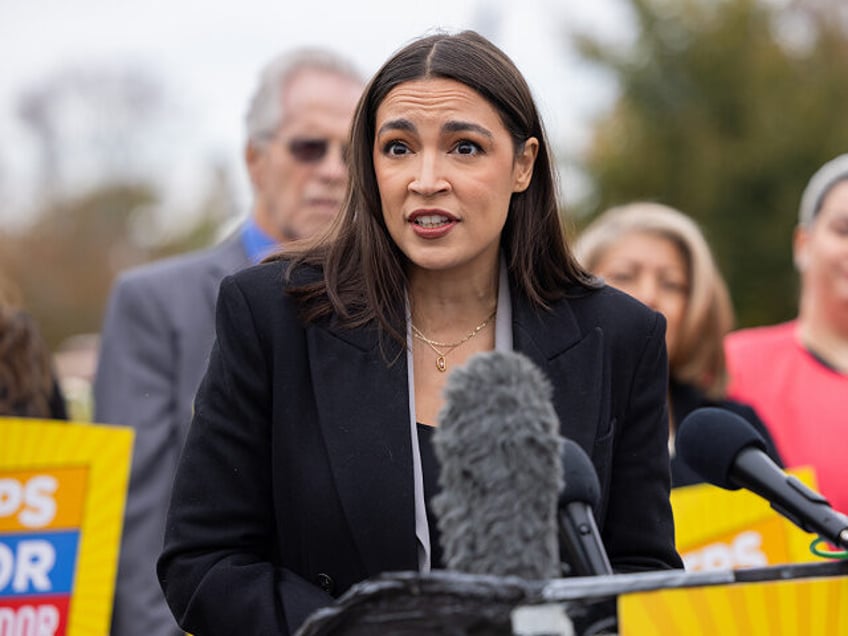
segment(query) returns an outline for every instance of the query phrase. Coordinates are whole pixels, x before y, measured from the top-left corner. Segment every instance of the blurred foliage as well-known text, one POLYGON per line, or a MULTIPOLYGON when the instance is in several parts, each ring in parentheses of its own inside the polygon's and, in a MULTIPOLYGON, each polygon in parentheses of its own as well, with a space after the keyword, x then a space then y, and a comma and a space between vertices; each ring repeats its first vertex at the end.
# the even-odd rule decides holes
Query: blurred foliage
POLYGON ((234 191, 235 187, 227 170, 223 165, 212 163, 209 169, 210 174, 205 193, 201 194, 197 206, 192 215, 193 221, 185 230, 174 237, 167 238, 157 245, 151 256, 156 259, 200 249, 213 244, 221 238, 221 232, 228 227, 227 222, 232 221, 237 209, 234 200, 234 191))
MULTIPOLYGON (((0 272, 19 289, 23 304, 35 318, 54 356, 72 419, 85 420, 91 416, 91 379, 96 363, 97 337, 113 281, 122 270, 150 261, 212 244, 233 213, 233 185, 227 170, 213 159, 200 166, 206 182, 188 204, 176 205, 163 201, 164 167, 174 161, 179 148, 162 145, 186 124, 156 75, 139 68, 110 65, 86 67, 69 67, 35 80, 19 94, 17 116, 32 140, 34 181, 27 210, 10 209, 10 218, 28 217, 14 228, 0 229, 0 272)), ((0 167, 0 205, 11 185, 0 167)))
POLYGON ((109 288, 116 270, 142 261, 146 255, 133 245, 126 230, 127 223, 134 210, 153 201, 155 193, 143 186, 108 185, 82 196, 50 203, 40 210, 32 224, 17 232, 0 235, 0 267, 21 289, 25 306, 36 318, 51 349, 73 334, 98 331, 109 288))
MULTIPOLYGON (((20 92, 17 102, 17 119, 32 140, 34 185, 25 223, 0 234, 0 270, 21 289, 25 307, 35 316, 48 343, 54 351, 73 335, 99 332, 109 292, 115 276, 124 269, 168 255, 195 249, 212 243, 222 224, 233 214, 233 186, 225 168, 213 160, 204 161, 205 184, 196 195, 196 202, 179 206, 163 202, 163 167, 174 161, 179 147, 164 146, 162 140, 169 139, 187 123, 158 76, 142 68, 118 63, 64 67, 48 75, 36 77, 20 92), (165 231, 166 220, 184 220, 165 231)), ((12 210, 19 219, 25 212, 12 210)))
POLYGON ((18 119, 35 143, 39 192, 52 197, 65 195, 68 188, 80 183, 134 182, 142 175, 148 175, 161 159, 160 140, 181 123, 181 113, 172 105, 158 76, 143 68, 119 64, 109 64, 101 62, 82 66, 70 64, 45 75, 34 77, 30 85, 24 87, 15 102, 18 119))
POLYGON ((614 75, 621 91, 613 109, 595 122, 592 141, 585 158, 585 167, 594 184, 594 194, 577 208, 582 225, 605 208, 635 200, 655 200, 671 205, 693 216, 703 228, 732 290, 739 326, 773 323, 796 315, 797 283, 791 256, 791 238, 802 190, 812 173, 827 160, 848 149, 848 33, 844 0, 813 0, 777 3, 751 0, 624 0, 631 8, 639 30, 635 41, 627 47, 581 35, 578 45, 583 55, 614 75))
POLYGON ((36 211, 33 223, 15 232, 0 233, 0 270, 20 288, 24 305, 37 319, 45 339, 53 350, 68 338, 80 334, 99 332, 109 292, 116 276, 125 269, 166 256, 184 252, 211 244, 228 216, 231 197, 222 193, 229 185, 220 175, 196 210, 186 210, 195 221, 178 236, 150 244, 153 222, 151 218, 158 196, 152 186, 106 183, 81 196, 57 200, 36 211))
POLYGON ((196 220, 179 236, 151 244, 152 213, 158 197, 151 186, 139 185, 105 184, 82 196, 61 199, 37 211, 33 223, 13 233, 0 232, 0 274, 12 281, 20 291, 22 305, 34 316, 49 347, 55 353, 62 390, 65 396, 70 418, 76 421, 89 421, 93 412, 91 379, 96 367, 97 340, 110 290, 116 276, 125 269, 166 256, 204 247, 214 241, 230 212, 222 213, 231 198, 222 194, 228 183, 222 181, 210 189, 193 216, 196 220))

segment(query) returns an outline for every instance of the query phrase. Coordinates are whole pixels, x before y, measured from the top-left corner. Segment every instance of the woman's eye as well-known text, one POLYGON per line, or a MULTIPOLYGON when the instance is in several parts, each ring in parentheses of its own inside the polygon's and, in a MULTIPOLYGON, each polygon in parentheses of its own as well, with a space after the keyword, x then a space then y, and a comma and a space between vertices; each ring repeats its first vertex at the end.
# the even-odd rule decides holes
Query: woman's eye
POLYGON ((625 284, 633 281, 634 277, 633 275, 627 272, 608 272, 604 277, 609 283, 614 284, 625 284))
POLYGON ((844 237, 848 236, 848 220, 843 219, 839 219, 839 220, 831 224, 830 228, 836 235, 840 237, 844 237))
POLYGON ((661 285, 664 290, 674 293, 684 294, 688 294, 688 286, 686 282, 679 281, 673 280, 665 280, 661 281, 661 285))
POLYGON ((456 144, 455 149, 455 153, 463 155, 474 155, 481 151, 481 149, 479 145, 471 141, 466 140, 462 140, 456 144))
POLYGON ((401 141, 394 140, 387 143, 383 146, 383 150, 384 154, 391 156, 401 156, 405 155, 409 153, 409 148, 401 141))

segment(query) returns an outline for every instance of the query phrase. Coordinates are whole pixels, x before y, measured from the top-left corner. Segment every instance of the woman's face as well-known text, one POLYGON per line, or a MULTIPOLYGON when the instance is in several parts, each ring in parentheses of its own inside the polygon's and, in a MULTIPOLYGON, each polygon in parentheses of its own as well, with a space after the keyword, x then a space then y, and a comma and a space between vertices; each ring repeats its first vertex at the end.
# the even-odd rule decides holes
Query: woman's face
POLYGON ((500 236, 506 220, 512 194, 526 189, 530 182, 538 144, 535 138, 528 139, 516 157, 512 139, 496 110, 477 92, 461 83, 446 79, 426 79, 403 83, 391 90, 377 109, 373 159, 384 219, 391 236, 414 268, 453 273, 490 271, 497 262, 500 236))
POLYGON ((667 323, 666 343, 670 355, 674 352, 678 333, 687 309, 689 292, 689 274, 686 260, 677 245, 667 238, 656 234, 644 232, 632 232, 621 237, 603 252, 593 273, 602 276, 609 284, 628 293, 665 316, 667 323))
POLYGON ((841 181, 834 186, 825 197, 820 210, 810 227, 797 229, 795 240, 795 260, 801 274, 805 294, 809 293, 814 302, 821 303, 824 315, 838 315, 832 311, 842 308, 838 313, 845 316, 845 310, 848 306, 848 181, 841 181))

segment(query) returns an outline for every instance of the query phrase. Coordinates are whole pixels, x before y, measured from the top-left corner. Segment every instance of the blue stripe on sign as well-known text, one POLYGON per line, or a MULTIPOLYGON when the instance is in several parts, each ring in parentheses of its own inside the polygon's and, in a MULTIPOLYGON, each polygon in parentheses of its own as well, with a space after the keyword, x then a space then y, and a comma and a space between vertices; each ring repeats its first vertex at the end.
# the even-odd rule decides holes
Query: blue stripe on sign
POLYGON ((39 594, 62 594, 71 592, 78 553, 79 531, 63 531, 34 534, 10 534, 0 535, 0 597, 39 594))

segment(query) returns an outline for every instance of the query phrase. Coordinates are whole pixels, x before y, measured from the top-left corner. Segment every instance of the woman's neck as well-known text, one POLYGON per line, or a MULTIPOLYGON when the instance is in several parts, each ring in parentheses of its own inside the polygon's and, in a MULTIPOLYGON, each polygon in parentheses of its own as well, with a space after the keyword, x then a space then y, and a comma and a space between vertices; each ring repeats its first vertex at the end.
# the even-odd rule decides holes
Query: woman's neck
MULTIPOLYGON (((811 306, 802 302, 801 311, 799 315, 797 335, 803 346, 826 364, 841 373, 848 373, 848 316, 841 320, 836 316, 837 312, 831 312, 819 310, 819 305, 811 306)), ((842 311, 848 314, 848 308, 842 311)))
POLYGON ((438 272, 423 272, 410 276, 409 285, 409 299, 413 323, 420 329, 428 333, 435 332, 467 331, 470 325, 477 324, 496 310, 498 291, 498 272, 496 271, 460 280, 454 275, 443 275, 438 272))

